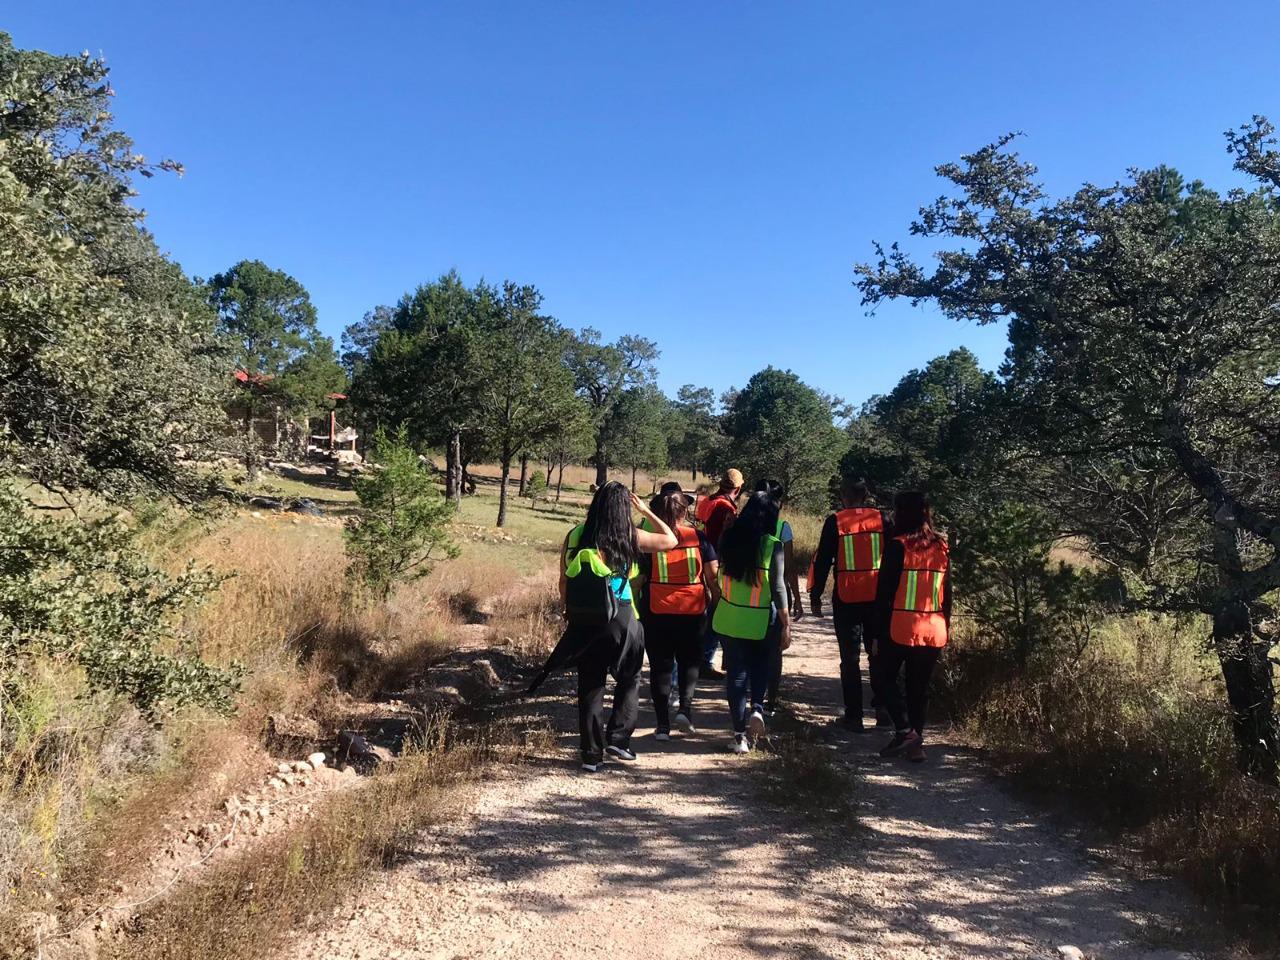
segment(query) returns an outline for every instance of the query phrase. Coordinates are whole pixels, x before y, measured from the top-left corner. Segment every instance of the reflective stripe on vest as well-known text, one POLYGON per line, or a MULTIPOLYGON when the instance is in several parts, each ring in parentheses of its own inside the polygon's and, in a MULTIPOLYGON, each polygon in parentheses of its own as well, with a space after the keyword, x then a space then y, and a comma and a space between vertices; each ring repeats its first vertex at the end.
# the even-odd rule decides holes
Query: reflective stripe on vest
POLYGON ((844 603, 869 603, 875 600, 878 581, 878 572, 881 565, 884 530, 882 513, 876 508, 857 507, 844 509, 835 514, 838 539, 836 558, 836 596, 844 603))
POLYGON ((702 555, 699 534, 693 527, 677 525, 674 530, 678 541, 677 547, 653 555, 649 587, 649 608, 651 613, 669 615, 700 615, 706 610, 706 592, 702 582, 702 555))
POLYGON ((895 594, 890 623, 890 637, 896 643, 908 646, 943 647, 948 641, 946 620, 943 610, 944 588, 949 566, 949 549, 945 540, 924 544, 913 543, 909 538, 897 538, 904 548, 903 568, 895 594))
POLYGON ((741 639, 762 640, 767 634, 771 618, 772 594, 770 571, 774 550, 779 541, 777 537, 766 535, 761 538, 757 583, 752 584, 737 580, 727 575, 722 564, 718 578, 722 596, 713 613, 712 627, 714 631, 725 636, 741 639))

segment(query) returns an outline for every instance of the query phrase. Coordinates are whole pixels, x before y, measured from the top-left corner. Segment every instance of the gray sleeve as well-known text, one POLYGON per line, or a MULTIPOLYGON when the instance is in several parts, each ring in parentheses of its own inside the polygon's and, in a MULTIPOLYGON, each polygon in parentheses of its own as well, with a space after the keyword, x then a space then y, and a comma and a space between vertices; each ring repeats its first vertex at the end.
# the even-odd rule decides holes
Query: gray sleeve
POLYGON ((773 602, 778 611, 785 611, 789 609, 787 593, 785 583, 785 556, 783 543, 779 542, 775 545, 771 564, 770 579, 773 602))

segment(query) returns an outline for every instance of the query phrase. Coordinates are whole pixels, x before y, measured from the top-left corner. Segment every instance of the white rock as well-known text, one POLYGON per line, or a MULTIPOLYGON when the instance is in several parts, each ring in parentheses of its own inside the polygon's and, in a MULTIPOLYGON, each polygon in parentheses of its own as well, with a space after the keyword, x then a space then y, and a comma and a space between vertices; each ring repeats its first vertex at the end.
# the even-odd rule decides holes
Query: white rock
POLYGON ((292 773, 305 774, 312 772, 313 768, 312 764, 307 761, 298 761, 292 764, 292 773))
POLYGON ((276 770, 277 774, 285 774, 290 773, 292 769, 292 765, 286 762, 278 763, 276 770))
POLYGON ((1062 945, 1057 948, 1058 955, 1064 960, 1086 960, 1084 953, 1078 947, 1071 945, 1062 945))
POLYGON ((277 777, 273 777, 268 781, 267 786, 271 789, 279 791, 285 788, 285 781, 277 777))
POLYGON ((325 764, 326 756, 323 752, 315 752, 307 757, 307 761, 314 769, 318 769, 325 764))

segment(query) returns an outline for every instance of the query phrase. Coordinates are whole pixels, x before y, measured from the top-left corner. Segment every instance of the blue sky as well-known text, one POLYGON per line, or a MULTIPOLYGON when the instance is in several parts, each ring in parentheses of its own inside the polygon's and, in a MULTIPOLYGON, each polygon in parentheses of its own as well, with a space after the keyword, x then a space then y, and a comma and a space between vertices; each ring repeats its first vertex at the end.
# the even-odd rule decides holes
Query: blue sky
POLYGON ((891 304, 867 319, 851 284, 853 262, 870 257, 872 241, 902 239, 917 207, 940 192, 932 168, 1013 129, 1027 133, 1020 146, 1055 192, 1122 176, 1126 168, 1167 162, 1220 187, 1235 183, 1220 133, 1260 112, 1280 120, 1280 4, 1272 2, 984 2, 484 2, 66 2, 42 0, 9 8, 0 23, 20 47, 101 52, 112 66, 118 123, 149 157, 171 156, 186 163, 187 175, 145 181, 141 201, 161 245, 194 274, 207 276, 242 258, 259 258, 298 277, 310 290, 328 334, 453 266, 469 281, 512 279, 540 286, 548 310, 569 326, 648 335, 661 345, 661 384, 739 385, 767 363, 792 368, 809 382, 855 402, 891 387, 904 372, 962 343, 995 366, 1004 348, 1003 331, 955 324, 926 309, 891 304))

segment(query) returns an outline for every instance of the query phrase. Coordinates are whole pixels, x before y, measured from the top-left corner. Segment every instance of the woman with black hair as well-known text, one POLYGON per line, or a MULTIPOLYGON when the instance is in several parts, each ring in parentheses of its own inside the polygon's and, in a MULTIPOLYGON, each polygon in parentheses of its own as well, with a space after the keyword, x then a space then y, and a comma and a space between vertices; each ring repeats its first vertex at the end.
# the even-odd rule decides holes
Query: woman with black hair
POLYGON ((598 772, 606 755, 628 761, 636 759, 629 743, 637 720, 639 675, 643 664, 643 630, 636 616, 630 581, 637 575, 640 556, 674 548, 678 542, 671 528, 619 482, 612 480, 597 490, 584 523, 573 528, 566 538, 562 551, 560 597, 568 605, 568 580, 571 564, 575 571, 583 566, 580 555, 589 555, 605 564, 604 574, 616 602, 616 613, 605 626, 592 628, 575 625, 572 621, 531 690, 552 670, 576 661, 578 673, 578 707, 583 771, 598 772), (603 711, 605 689, 610 672, 615 678, 614 706, 606 727, 603 711), (649 523, 650 530, 639 530, 633 523, 633 508, 649 523))
POLYGON ((952 598, 947 537, 934 530, 931 506, 923 492, 898 493, 894 499, 893 538, 886 547, 879 572, 876 597, 877 626, 876 655, 879 660, 880 694, 894 723, 895 736, 879 753, 884 757, 904 756, 913 763, 925 761, 923 744, 931 674, 948 640, 952 598), (905 672, 905 696, 899 685, 899 676, 905 672))
MULTIPOLYGON (((694 733, 693 716, 694 696, 703 657, 705 613, 716 594, 717 556, 704 534, 685 522, 690 501, 676 483, 667 483, 649 505, 652 511, 674 531, 678 542, 672 550, 653 553, 646 575, 640 606, 645 648, 650 665, 650 686, 656 717, 655 740, 670 740, 673 667, 678 671, 676 727, 686 734, 694 733)), ((650 527, 647 520, 641 524, 642 531, 650 527)))
POLYGON ((784 551, 778 535, 778 503, 766 492, 758 491, 752 495, 735 521, 723 534, 719 548, 720 567, 719 578, 720 595, 713 614, 712 629, 723 644, 727 691, 734 739, 730 749, 737 753, 747 753, 765 731, 763 704, 769 683, 771 666, 769 632, 775 621, 778 625, 778 644, 784 651, 790 644, 790 615, 786 589, 784 551))

